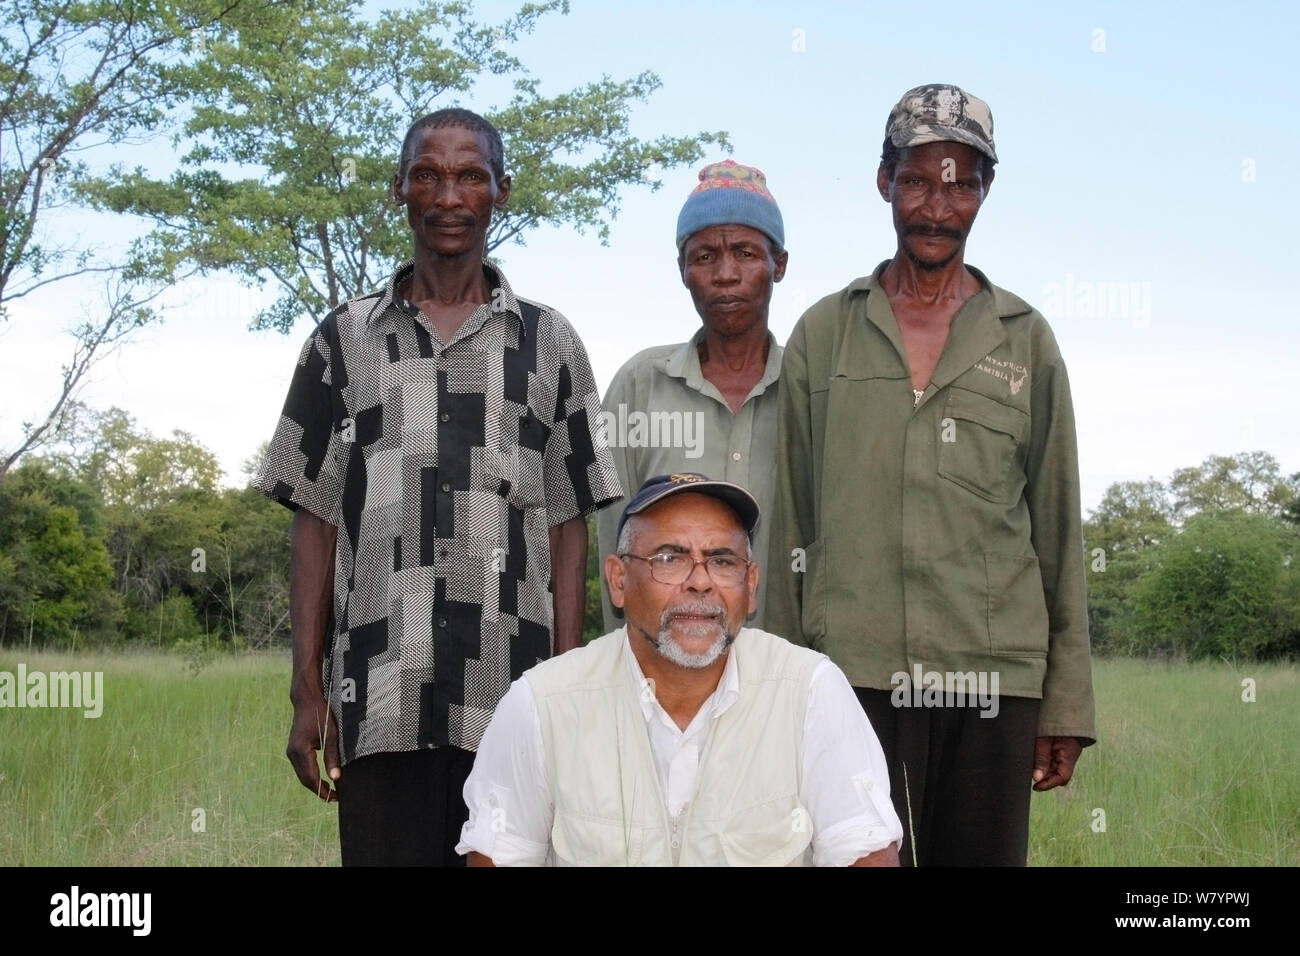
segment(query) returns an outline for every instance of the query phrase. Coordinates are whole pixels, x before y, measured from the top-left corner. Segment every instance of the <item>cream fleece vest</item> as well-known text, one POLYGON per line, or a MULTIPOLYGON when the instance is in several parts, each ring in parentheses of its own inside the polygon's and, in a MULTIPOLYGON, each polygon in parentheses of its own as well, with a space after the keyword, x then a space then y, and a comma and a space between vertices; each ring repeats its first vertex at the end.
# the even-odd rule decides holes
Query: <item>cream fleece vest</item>
POLYGON ((651 691, 636 686, 625 627, 580 648, 542 663, 525 673, 536 699, 555 815, 551 837, 551 859, 558 865, 610 866, 621 865, 809 865, 812 823, 799 798, 804 720, 811 675, 824 656, 761 630, 742 628, 731 648, 739 680, 740 696, 712 725, 702 751, 693 796, 676 820, 669 817, 658 781, 639 695, 651 691))

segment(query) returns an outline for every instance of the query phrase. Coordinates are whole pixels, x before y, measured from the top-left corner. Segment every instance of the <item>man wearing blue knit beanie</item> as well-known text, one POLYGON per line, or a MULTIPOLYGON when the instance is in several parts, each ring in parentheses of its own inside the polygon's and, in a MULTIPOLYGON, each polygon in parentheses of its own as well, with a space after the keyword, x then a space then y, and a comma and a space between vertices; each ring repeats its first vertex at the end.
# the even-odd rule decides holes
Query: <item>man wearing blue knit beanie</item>
MULTIPOLYGON (((676 232, 677 266, 703 324, 687 342, 649 348, 632 357, 615 375, 603 401, 602 426, 624 489, 636 489, 652 475, 698 472, 741 485, 765 508, 773 501, 777 434, 777 382, 783 351, 767 328, 773 285, 784 277, 788 260, 781 213, 761 170, 728 160, 704 166, 678 217, 676 232)), ((597 512, 600 559, 625 550, 616 533, 623 502, 597 512)), ((763 560, 767 551, 767 527, 761 521, 753 536, 753 558, 763 560)), ((622 624, 602 587, 605 629, 615 630, 622 624)), ((762 628, 766 578, 760 578, 757 608, 748 625, 762 628)))

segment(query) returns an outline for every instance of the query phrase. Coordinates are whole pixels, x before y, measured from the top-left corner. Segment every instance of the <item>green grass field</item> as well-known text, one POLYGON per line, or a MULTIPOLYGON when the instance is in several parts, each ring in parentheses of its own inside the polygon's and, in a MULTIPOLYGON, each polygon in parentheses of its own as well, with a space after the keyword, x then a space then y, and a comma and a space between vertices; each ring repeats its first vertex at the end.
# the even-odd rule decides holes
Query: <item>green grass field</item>
MULTIPOLYGON (((336 865, 338 859, 335 807, 323 805, 298 784, 283 753, 289 721, 287 655, 220 657, 194 677, 181 657, 161 654, 114 656, 30 654, 0 650, 0 671, 15 672, 21 660, 29 671, 103 670, 105 702, 102 717, 89 720, 76 710, 0 708, 0 865, 336 865), (206 830, 194 833, 195 809, 204 810, 206 830)), ((1105 660, 1094 664, 1101 744, 1085 751, 1070 787, 1034 797, 1030 860, 1033 865, 1300 865, 1300 667, 1288 666, 1187 665, 1105 660), (1242 702, 1242 679, 1255 680, 1257 701, 1242 702), (1098 833, 1097 809, 1104 811, 1105 831, 1098 833)))

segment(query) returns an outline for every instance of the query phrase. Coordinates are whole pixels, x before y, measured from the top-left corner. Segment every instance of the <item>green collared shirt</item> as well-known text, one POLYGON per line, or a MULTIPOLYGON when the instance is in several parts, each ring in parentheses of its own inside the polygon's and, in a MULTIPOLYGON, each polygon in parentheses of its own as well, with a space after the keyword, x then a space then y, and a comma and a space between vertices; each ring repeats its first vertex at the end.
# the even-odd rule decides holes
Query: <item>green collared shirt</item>
POLYGON ((930 382, 917 400, 899 327, 879 280, 886 264, 812 306, 798 322, 785 351, 781 375, 779 469, 768 562, 767 630, 825 651, 857 686, 891 690, 899 673, 938 672, 948 688, 971 671, 997 674, 1001 695, 1043 698, 1038 734, 1095 738, 1074 419, 1066 370, 1052 332, 1042 315, 971 268, 983 288, 958 311, 930 382))
MULTIPOLYGON (((649 477, 683 471, 697 472, 744 486, 757 499, 762 513, 753 544, 753 558, 761 564, 768 549, 769 517, 775 484, 774 457, 776 452, 778 383, 783 351, 769 331, 769 351, 764 372, 746 398, 739 413, 733 414, 721 392, 703 376, 697 347, 704 335, 702 327, 688 342, 650 348, 635 355, 615 374, 603 401, 604 428, 622 487, 629 496, 649 477)), ((615 550, 618 520, 627 501, 626 496, 596 514, 602 572, 605 557, 615 550)), ((763 628, 766 568, 761 569, 757 611, 746 626, 763 628)), ((606 630, 623 626, 609 601, 607 586, 601 586, 606 630)))

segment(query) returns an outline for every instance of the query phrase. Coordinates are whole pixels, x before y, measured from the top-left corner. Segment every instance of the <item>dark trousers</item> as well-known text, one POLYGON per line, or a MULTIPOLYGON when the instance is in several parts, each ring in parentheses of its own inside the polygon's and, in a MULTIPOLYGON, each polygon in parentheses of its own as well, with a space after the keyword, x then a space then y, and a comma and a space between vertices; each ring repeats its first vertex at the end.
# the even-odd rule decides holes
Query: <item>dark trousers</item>
POLYGON ((448 746, 416 751, 374 754, 346 763, 338 782, 339 822, 342 862, 344 866, 464 866, 465 860, 454 852, 469 813, 463 798, 463 786, 473 766, 475 754, 459 748, 448 746))
POLYGON ((1040 700, 1000 696, 997 717, 981 717, 978 707, 896 707, 890 691, 854 688, 882 746, 889 769, 891 796, 905 833, 899 860, 905 866, 1025 865, 1027 860, 1031 779, 1040 700))

